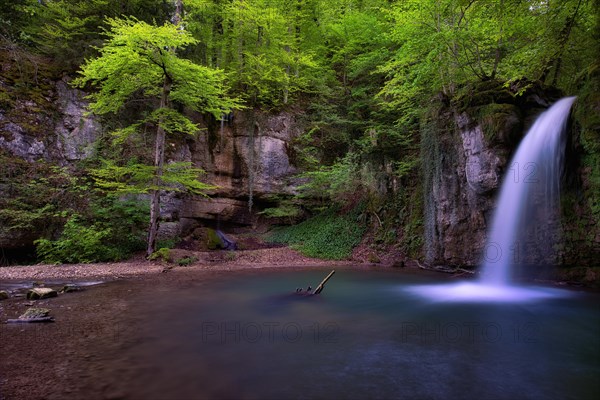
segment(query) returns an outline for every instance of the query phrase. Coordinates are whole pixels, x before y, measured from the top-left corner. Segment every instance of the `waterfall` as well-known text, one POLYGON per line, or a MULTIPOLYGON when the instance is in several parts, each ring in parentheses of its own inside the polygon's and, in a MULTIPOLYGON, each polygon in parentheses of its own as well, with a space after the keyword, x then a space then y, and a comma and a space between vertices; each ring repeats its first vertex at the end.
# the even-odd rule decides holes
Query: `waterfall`
POLYGON ((484 301, 499 302, 526 302, 571 296, 571 292, 559 289, 516 285, 511 280, 512 268, 530 256, 531 248, 538 249, 534 256, 539 256, 540 252, 547 252, 546 256, 551 253, 559 212, 560 179, 563 167, 566 139, 565 130, 574 97, 569 97, 560 100, 539 116, 522 141, 509 165, 500 193, 498 205, 495 212, 484 255, 482 277, 477 281, 468 281, 452 283, 427 285, 411 285, 402 290, 436 301, 480 302, 484 301), (533 246, 525 248, 524 242, 538 241, 533 246))
POLYGON ((551 254, 555 234, 553 225, 558 219, 561 172, 563 168, 566 137, 565 131, 571 107, 576 97, 568 97, 560 100, 539 116, 522 141, 510 163, 501 188, 499 200, 493 219, 484 253, 482 282, 491 285, 507 285, 511 279, 511 270, 514 265, 523 262, 526 248, 532 248, 526 244, 534 242, 534 247, 542 248, 546 255, 551 254), (534 227, 538 234, 531 237, 534 227))

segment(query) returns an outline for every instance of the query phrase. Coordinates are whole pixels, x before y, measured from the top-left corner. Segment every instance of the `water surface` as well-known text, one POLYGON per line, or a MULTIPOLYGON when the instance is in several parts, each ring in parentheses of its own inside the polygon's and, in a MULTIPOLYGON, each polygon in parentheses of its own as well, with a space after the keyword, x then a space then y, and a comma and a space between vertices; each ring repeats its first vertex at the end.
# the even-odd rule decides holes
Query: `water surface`
POLYGON ((289 294, 298 287, 315 286, 330 270, 224 273, 208 284, 197 282, 175 290, 136 297, 133 308, 143 315, 136 324, 137 340, 122 349, 123 361, 115 360, 115 371, 126 370, 127 382, 126 392, 138 398, 172 399, 196 397, 231 398, 392 398, 571 399, 600 398, 600 320, 598 295, 572 292, 567 296, 540 297, 526 302, 454 301, 431 300, 409 289, 439 283, 429 277, 394 272, 339 270, 319 297, 302 298, 289 294))

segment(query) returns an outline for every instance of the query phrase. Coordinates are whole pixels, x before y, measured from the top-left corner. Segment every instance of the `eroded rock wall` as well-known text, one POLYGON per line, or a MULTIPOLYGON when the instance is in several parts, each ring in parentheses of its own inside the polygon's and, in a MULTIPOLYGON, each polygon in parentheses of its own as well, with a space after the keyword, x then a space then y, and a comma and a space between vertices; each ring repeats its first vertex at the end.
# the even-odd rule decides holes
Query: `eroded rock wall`
POLYGON ((12 155, 31 162, 41 159, 63 165, 86 158, 90 155, 95 141, 101 129, 100 125, 94 117, 86 113, 88 103, 85 99, 85 93, 79 90, 71 88, 65 79, 57 82, 39 101, 27 100, 15 100, 10 107, 0 108, 0 147, 12 155))
POLYGON ((194 197, 183 200, 180 214, 183 224, 183 230, 188 231, 199 224, 207 223, 243 226, 255 225, 259 217, 258 213, 266 205, 275 203, 277 198, 294 195, 297 185, 297 179, 293 176, 298 172, 293 161, 293 141, 301 132, 301 124, 297 121, 298 115, 290 112, 282 112, 270 114, 254 110, 236 112, 221 121, 214 121, 208 124, 207 132, 199 136, 197 140, 190 144, 190 161, 207 171, 202 180, 217 186, 209 198, 194 197))
POLYGON ((447 99, 440 99, 437 110, 430 115, 422 130, 423 163, 425 176, 425 208, 424 212, 425 234, 425 262, 434 265, 477 266, 486 255, 486 240, 502 179, 509 168, 508 163, 520 140, 537 115, 561 96, 554 90, 543 91, 539 88, 530 89, 521 96, 514 96, 510 89, 493 82, 479 87, 467 88, 465 93, 451 102, 447 99))
MULTIPOLYGON (((207 172, 200 180, 218 187, 210 193, 210 198, 170 193, 164 193, 161 198, 161 221, 160 235, 164 238, 176 238, 183 233, 206 224, 219 224, 235 226, 253 226, 258 219, 260 211, 267 205, 277 204, 277 199, 293 194, 296 186, 294 175, 297 171, 292 158, 292 142, 301 129, 297 119, 298 115, 290 112, 267 113, 256 110, 247 110, 229 115, 222 121, 214 121, 198 114, 190 116, 203 127, 197 137, 169 138, 167 153, 168 161, 190 161, 207 172)), ((87 103, 84 92, 70 87, 67 79, 46 84, 46 90, 34 100, 26 98, 0 102, 0 150, 7 156, 33 163, 42 160, 54 165, 67 166, 87 158, 92 154, 95 141, 101 136, 102 128, 97 119, 87 113, 87 103)), ((0 235, 0 249, 16 248, 32 244, 36 232, 12 232, 6 235, 0 235)), ((0 196, 3 187, 0 181, 0 196)))
MULTIPOLYGON (((525 90, 520 96, 514 95, 520 88, 507 88, 498 84, 488 83, 467 90, 462 96, 452 100, 440 98, 437 107, 423 125, 421 142, 423 161, 425 198, 424 221, 425 228, 424 253, 426 262, 433 265, 478 266, 484 258, 497 249, 486 249, 486 241, 502 180, 507 172, 516 173, 515 168, 521 168, 520 173, 524 175, 523 166, 512 166, 508 164, 521 139, 539 114, 562 96, 559 91, 534 85, 525 90)), ((600 255, 600 208, 597 201, 600 190, 599 170, 600 150, 597 144, 600 136, 600 121, 597 117, 600 103, 596 90, 590 90, 588 95, 581 95, 575 105, 568 133, 565 170, 561 179, 561 221, 541 221, 524 235, 532 240, 527 243, 518 243, 518 248, 502 250, 513 252, 516 262, 527 269, 537 265, 556 265, 572 267, 597 266, 600 255), (546 228, 555 226, 555 230, 551 232, 555 243, 551 250, 542 245, 535 245, 536 239, 547 235, 546 228)), ((577 270, 570 268, 566 276, 577 270)), ((585 268, 581 274, 590 274, 585 268)))

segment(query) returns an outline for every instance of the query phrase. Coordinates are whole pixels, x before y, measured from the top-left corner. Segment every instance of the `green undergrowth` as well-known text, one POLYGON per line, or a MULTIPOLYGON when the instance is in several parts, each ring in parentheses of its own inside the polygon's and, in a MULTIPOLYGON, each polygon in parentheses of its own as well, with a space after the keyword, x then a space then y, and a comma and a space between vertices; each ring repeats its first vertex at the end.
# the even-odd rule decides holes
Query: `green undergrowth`
POLYGON ((68 263, 86 263, 122 260, 145 248, 145 232, 143 228, 146 224, 149 207, 147 202, 134 198, 121 198, 107 197, 94 200, 85 214, 73 214, 66 221, 61 233, 55 238, 40 238, 34 242, 39 259, 44 262, 53 264, 68 263))
POLYGON ((366 229, 366 225, 359 222, 362 212, 361 207, 357 207, 349 212, 342 212, 336 208, 329 209, 296 225, 276 228, 266 237, 267 242, 286 244, 299 251, 306 256, 324 259, 339 260, 350 258, 353 248, 359 244, 366 229))

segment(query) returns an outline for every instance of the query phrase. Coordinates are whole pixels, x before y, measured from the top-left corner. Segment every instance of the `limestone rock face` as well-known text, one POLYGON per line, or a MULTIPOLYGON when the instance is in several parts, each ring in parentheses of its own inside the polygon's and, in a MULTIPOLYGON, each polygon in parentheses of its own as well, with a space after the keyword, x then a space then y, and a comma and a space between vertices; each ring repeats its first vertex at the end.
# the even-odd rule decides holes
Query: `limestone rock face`
POLYGON ((57 82, 57 93, 59 110, 63 116, 57 123, 55 130, 57 137, 56 150, 60 152, 60 158, 66 161, 74 161, 87 158, 91 153, 93 144, 101 128, 99 124, 94 117, 85 114, 87 105, 83 92, 71 88, 63 81, 57 82))
POLYGON ((93 116, 86 115, 88 102, 84 99, 85 93, 79 90, 69 87, 66 81, 61 80, 56 83, 50 99, 56 110, 41 110, 39 105, 32 101, 17 101, 14 107, 19 112, 13 112, 11 117, 0 109, 0 147, 14 156, 30 161, 44 159, 64 166, 69 162, 84 159, 91 154, 92 145, 100 131, 100 125, 93 116), (57 113, 53 119, 49 117, 50 111, 57 113))
POLYGON ((462 144, 462 148, 465 158, 465 178, 470 189, 481 195, 497 189, 500 183, 501 177, 499 173, 502 165, 502 158, 491 147, 485 139, 480 125, 476 125, 470 128, 471 123, 469 117, 465 112, 455 117, 456 124, 459 130, 462 144))
MULTIPOLYGON (((200 179, 217 187, 210 195, 211 199, 174 193, 161 193, 161 221, 159 233, 161 239, 176 239, 184 232, 184 228, 197 226, 209 221, 217 221, 237 225, 252 225, 258 218, 257 214, 265 204, 272 204, 274 196, 289 195, 295 193, 294 175, 296 171, 293 160, 292 142, 302 130, 293 112, 266 113, 256 110, 233 113, 222 121, 215 121, 194 113, 189 116, 202 127, 199 136, 183 138, 169 137, 167 145, 167 161, 187 161, 207 172, 200 179)), ((64 166, 90 156, 96 139, 102 128, 95 118, 87 114, 88 103, 85 98, 85 93, 69 86, 67 78, 54 83, 46 96, 44 106, 25 100, 16 100, 12 110, 0 110, 0 149, 12 156, 31 162, 42 160, 64 166)), ((14 230, 9 237, 0 237, 0 248, 14 248, 29 245, 37 238, 14 230)))
POLYGON ((271 201, 273 196, 287 196, 295 193, 294 175, 297 171, 293 161, 292 141, 301 133, 301 127, 296 116, 288 112, 268 114, 253 110, 244 112, 236 112, 225 121, 217 121, 190 146, 191 161, 208 173, 201 179, 218 187, 211 194, 211 199, 196 197, 182 200, 180 215, 185 226, 182 231, 193 231, 194 221, 198 223, 214 221, 240 225, 251 225, 255 223, 262 205, 271 201))
POLYGON ((539 111, 557 99, 544 97, 537 92, 530 96, 526 94, 520 98, 510 97, 502 87, 481 92, 479 97, 484 98, 486 102, 472 104, 468 107, 441 105, 439 117, 431 121, 429 129, 424 130, 422 141, 425 170, 425 201, 424 218, 425 240, 425 262, 434 265, 473 266, 479 265, 485 254, 487 232, 490 226, 497 196, 512 153, 539 111))

